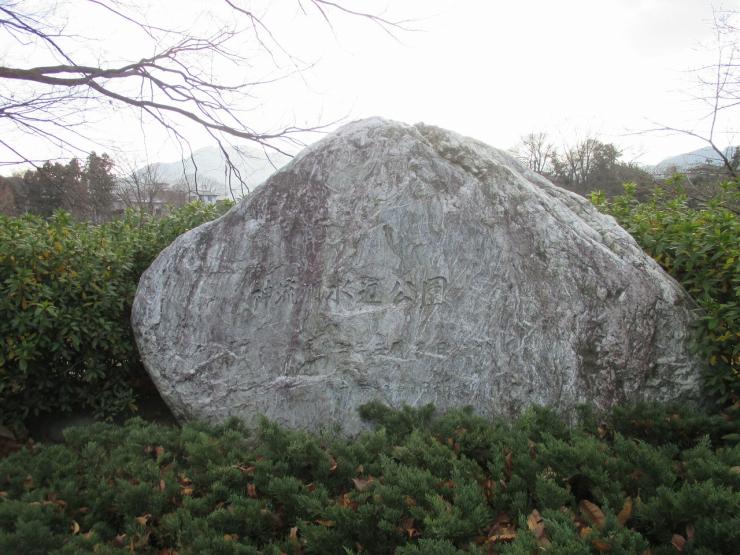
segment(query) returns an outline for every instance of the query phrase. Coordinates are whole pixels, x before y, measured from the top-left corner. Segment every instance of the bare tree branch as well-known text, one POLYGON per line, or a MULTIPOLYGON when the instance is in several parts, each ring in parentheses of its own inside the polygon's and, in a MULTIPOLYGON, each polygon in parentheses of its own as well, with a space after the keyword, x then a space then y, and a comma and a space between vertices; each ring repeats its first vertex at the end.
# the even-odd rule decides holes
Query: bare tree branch
MULTIPOLYGON (((244 191, 245 182, 225 146, 235 139, 256 144, 265 151, 286 155, 305 133, 319 132, 331 124, 299 126, 287 125, 268 130, 250 127, 248 110, 262 87, 303 71, 312 66, 301 62, 287 50, 262 17, 240 0, 227 0, 209 7, 228 10, 230 23, 216 24, 202 32, 178 30, 169 26, 152 24, 128 4, 114 0, 75 0, 134 29, 142 38, 141 48, 150 48, 146 55, 113 64, 94 59, 92 63, 77 58, 86 55, 80 43, 88 47, 87 55, 96 56, 97 45, 66 31, 64 24, 54 23, 59 4, 54 4, 45 12, 33 13, 30 1, 18 0, 0 4, 0 33, 4 32, 29 49, 40 46, 47 52, 46 63, 26 65, 5 60, 0 64, 0 125, 9 124, 26 134, 44 139, 75 156, 85 152, 84 138, 92 140, 87 131, 93 115, 124 107, 138 111, 142 119, 156 124, 181 144, 189 145, 184 135, 184 123, 194 124, 211 136, 226 160, 228 177, 236 179, 244 191), (276 75, 257 76, 253 79, 224 80, 216 75, 230 75, 223 68, 248 68, 250 62, 241 44, 248 39, 271 59, 276 75), (285 71, 280 59, 289 61, 290 71, 285 71)), ((390 34, 410 30, 408 20, 396 21, 378 14, 350 9, 338 1, 310 0, 316 14, 331 24, 330 11, 370 21, 390 34)), ((1 145, 19 161, 31 162, 30 157, 21 156, 5 136, 1 145)))
POLYGON ((738 54, 738 30, 732 19, 738 15, 733 11, 725 11, 714 9, 713 14, 713 24, 716 58, 713 64, 697 68, 697 83, 709 93, 696 98, 708 105, 709 111, 704 119, 706 127, 703 131, 661 124, 655 124, 654 128, 641 131, 639 133, 659 132, 680 134, 696 138, 707 144, 718 157, 730 178, 738 180, 739 174, 735 156, 728 156, 728 151, 717 144, 719 117, 740 105, 740 65, 735 62, 738 54), (712 77, 706 78, 703 73, 709 73, 712 77))

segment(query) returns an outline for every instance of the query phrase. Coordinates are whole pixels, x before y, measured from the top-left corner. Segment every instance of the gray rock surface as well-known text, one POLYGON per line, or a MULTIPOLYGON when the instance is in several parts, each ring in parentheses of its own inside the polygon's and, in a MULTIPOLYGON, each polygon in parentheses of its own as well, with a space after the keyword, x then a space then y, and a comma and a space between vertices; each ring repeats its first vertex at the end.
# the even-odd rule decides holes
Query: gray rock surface
POLYGON ((692 301, 611 217, 601 215, 588 201, 551 184, 501 151, 455 133, 420 124, 413 126, 375 118, 351 123, 307 149, 223 217, 184 234, 163 252, 141 278, 133 309, 133 325, 142 358, 162 396, 178 419, 201 418, 216 422, 234 415, 250 421, 260 413, 289 426, 308 429, 337 428, 351 434, 363 428, 355 409, 374 398, 392 405, 434 403, 440 409, 470 405, 483 415, 514 415, 530 404, 550 405, 566 413, 585 401, 602 408, 625 400, 695 398, 699 390, 699 363, 688 349, 692 301))

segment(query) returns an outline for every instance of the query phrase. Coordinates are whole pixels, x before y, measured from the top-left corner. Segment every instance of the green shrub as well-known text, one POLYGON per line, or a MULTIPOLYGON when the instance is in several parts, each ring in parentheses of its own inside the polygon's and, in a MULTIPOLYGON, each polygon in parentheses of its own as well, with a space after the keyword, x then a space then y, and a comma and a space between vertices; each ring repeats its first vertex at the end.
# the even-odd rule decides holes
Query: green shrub
MULTIPOLYGON (((0 461, 0 553, 77 553, 81 552, 337 554, 356 553, 492 553, 529 554, 547 548, 550 553, 675 553, 673 542, 684 541, 686 553, 733 553, 740 540, 740 447, 735 442, 696 436, 693 425, 708 416, 686 409, 661 438, 631 437, 620 432, 621 423, 640 417, 645 406, 622 408, 619 416, 601 414, 598 425, 589 422, 572 429, 549 411, 535 408, 513 423, 486 420, 463 410, 434 416, 430 407, 395 412, 376 404, 363 411, 381 426, 350 441, 285 430, 265 421, 253 432, 235 421, 214 428, 192 423, 181 429, 155 426, 134 418, 123 427, 102 423, 66 431, 65 445, 31 447, 0 461), (400 430, 389 430, 384 424, 404 422, 400 430)), ((660 421, 672 420, 674 407, 651 407, 652 413, 660 421)))
POLYGON ((160 220, 145 218, 130 211, 123 219, 97 226, 76 222, 67 213, 59 212, 47 220, 30 215, 17 218, 0 217, 0 413, 0 422, 11 423, 25 419, 28 415, 54 411, 68 412, 76 408, 87 408, 104 417, 133 408, 135 379, 143 374, 129 323, 131 305, 140 275, 162 249, 181 233, 221 214, 227 206, 193 203, 160 220))
POLYGON ((612 215, 663 268, 681 283, 702 309, 697 332, 697 348, 709 364, 705 384, 709 394, 723 405, 740 400, 740 224, 737 211, 740 190, 738 182, 725 183, 722 194, 709 201, 705 207, 692 207, 680 190, 680 180, 669 183, 673 190, 657 189, 652 199, 645 202, 638 202, 634 196, 634 185, 625 185, 625 195, 608 201, 600 194, 592 194, 592 200, 600 210, 612 215))

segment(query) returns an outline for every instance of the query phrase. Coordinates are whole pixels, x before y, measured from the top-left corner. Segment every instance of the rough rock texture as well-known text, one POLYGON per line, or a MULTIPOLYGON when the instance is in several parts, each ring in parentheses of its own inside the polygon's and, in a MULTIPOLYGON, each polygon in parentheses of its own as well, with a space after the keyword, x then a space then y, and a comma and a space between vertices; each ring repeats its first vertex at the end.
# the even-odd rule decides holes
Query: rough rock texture
POLYGON ((424 125, 411 126, 377 118, 351 123, 306 150, 222 218, 186 233, 164 251, 142 277, 133 308, 133 324, 142 358, 161 394, 178 419, 201 418, 218 421, 234 415, 250 420, 260 413, 289 426, 312 429, 338 427, 350 434, 362 428, 355 408, 374 398, 393 405, 433 403, 442 409, 470 404, 482 414, 514 414, 531 403, 551 405, 564 412, 585 401, 603 407, 629 399, 662 399, 697 396, 699 363, 689 352, 690 299, 612 218, 599 214, 590 203, 527 170, 504 152, 445 130, 424 125))

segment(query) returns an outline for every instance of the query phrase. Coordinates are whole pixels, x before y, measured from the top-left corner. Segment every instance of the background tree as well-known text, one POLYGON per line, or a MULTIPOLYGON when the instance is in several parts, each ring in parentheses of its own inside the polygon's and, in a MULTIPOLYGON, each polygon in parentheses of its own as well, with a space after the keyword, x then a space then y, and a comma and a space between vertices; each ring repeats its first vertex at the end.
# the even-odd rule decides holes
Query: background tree
POLYGON ((517 157, 533 171, 543 175, 551 169, 552 158, 555 153, 555 148, 553 144, 546 133, 542 132, 530 133, 520 138, 520 143, 515 150, 517 157))
MULTIPOLYGON (((39 140, 49 142, 72 156, 87 152, 89 124, 94 113, 105 114, 111 109, 134 108, 133 121, 158 125, 179 143, 183 152, 191 152, 185 124, 198 127, 216 142, 238 181, 243 182, 226 146, 233 139, 255 143, 264 149, 283 152, 286 146, 298 142, 301 134, 321 127, 286 126, 269 130, 253 128, 250 124, 259 89, 286 74, 308 67, 289 53, 258 12, 250 9, 251 3, 240 0, 215 1, 199 5, 204 11, 190 29, 182 29, 166 22, 151 22, 134 4, 116 0, 78 0, 39 7, 36 2, 25 0, 0 2, 0 32, 15 42, 16 57, 5 56, 0 64, 0 163, 36 162, 31 154, 8 141, 3 129, 14 129, 39 140), (120 26, 119 33, 132 33, 126 60, 101 61, 101 44, 68 32, 63 10, 84 7, 92 17, 114 18, 120 26), (274 65, 272 77, 241 78, 259 55, 271 60, 274 65)), ((390 20, 375 14, 353 10, 331 0, 296 0, 296 6, 304 17, 320 17, 331 27, 331 16, 338 13, 365 19, 390 33, 404 28, 404 22, 390 20)))
POLYGON ((82 189, 81 176, 82 172, 78 159, 73 159, 65 165, 58 162, 46 162, 39 169, 27 171, 24 175, 23 180, 27 191, 29 211, 34 214, 46 217, 51 216, 55 210, 66 209, 79 218, 83 212, 81 204, 84 200, 82 189))
POLYGON ((608 166, 609 160, 599 161, 602 144, 597 139, 589 137, 569 147, 564 148, 561 153, 555 153, 552 157, 553 173, 559 183, 582 194, 590 185, 595 166, 600 163, 608 166))
POLYGON ((87 158, 83 172, 83 180, 87 197, 85 202, 86 218, 94 223, 100 223, 109 219, 111 215, 113 207, 115 183, 115 178, 113 174, 113 163, 109 156, 105 153, 99 156, 93 151, 87 158))
POLYGON ((21 176, 16 175, 8 177, 0 176, 0 214, 8 216, 17 216, 28 211, 27 202, 26 204, 27 197, 21 176))
POLYGON ((115 190, 115 196, 117 201, 123 208, 137 210, 140 214, 161 215, 164 208, 181 207, 191 200, 188 190, 179 185, 175 186, 169 185, 162 180, 155 165, 147 165, 139 169, 131 168, 125 177, 119 181, 115 190))
POLYGON ((75 157, 66 164, 56 162, 47 162, 37 170, 27 170, 23 177, 25 209, 17 205, 17 211, 21 213, 26 211, 45 217, 51 216, 54 211, 61 209, 68 211, 77 218, 95 223, 100 223, 110 218, 113 207, 115 180, 111 158, 107 154, 98 155, 93 151, 82 164, 75 157))
POLYGON ((649 194, 655 183, 653 176, 635 164, 623 161, 621 151, 613 144, 603 142, 594 137, 588 137, 551 155, 552 172, 548 175, 557 185, 587 197, 592 191, 602 191, 609 197, 623 194, 623 184, 629 182, 637 184, 637 196, 642 199, 649 194))

